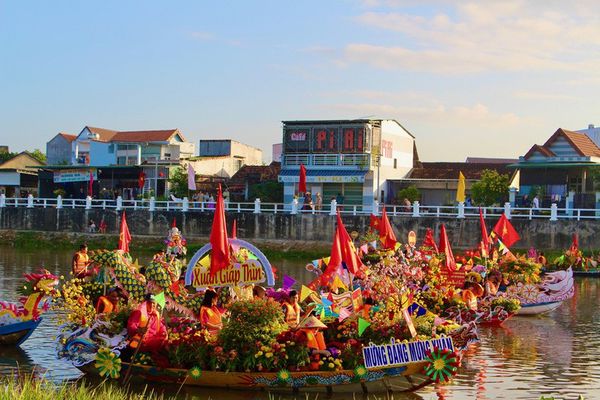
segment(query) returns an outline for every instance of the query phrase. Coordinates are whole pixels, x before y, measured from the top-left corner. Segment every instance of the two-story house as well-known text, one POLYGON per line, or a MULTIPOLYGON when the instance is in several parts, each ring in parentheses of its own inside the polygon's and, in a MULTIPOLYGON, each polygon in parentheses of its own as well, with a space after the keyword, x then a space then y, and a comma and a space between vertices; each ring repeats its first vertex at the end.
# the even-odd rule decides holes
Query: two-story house
POLYGON ((386 119, 359 119, 355 120, 327 120, 283 121, 283 142, 281 171, 278 180, 284 183, 284 203, 289 204, 298 193, 299 171, 300 163, 307 168, 307 189, 315 199, 317 192, 322 196, 324 208, 334 198, 349 206, 358 206, 370 209, 375 199, 387 201, 388 193, 386 181, 391 179, 404 177, 413 167, 416 150, 415 137, 396 120, 386 119))

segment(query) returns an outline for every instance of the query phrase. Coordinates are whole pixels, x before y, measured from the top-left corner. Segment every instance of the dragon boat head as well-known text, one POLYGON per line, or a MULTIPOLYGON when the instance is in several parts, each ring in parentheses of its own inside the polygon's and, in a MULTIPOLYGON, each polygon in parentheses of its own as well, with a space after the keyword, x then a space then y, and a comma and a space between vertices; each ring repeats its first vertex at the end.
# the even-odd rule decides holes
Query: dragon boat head
POLYGON ((59 283, 59 277, 54 275, 45 269, 40 269, 40 271, 36 273, 24 274, 27 284, 23 288, 23 294, 30 294, 34 292, 42 292, 48 295, 54 296, 54 295, 58 294, 58 290, 56 288, 59 283))

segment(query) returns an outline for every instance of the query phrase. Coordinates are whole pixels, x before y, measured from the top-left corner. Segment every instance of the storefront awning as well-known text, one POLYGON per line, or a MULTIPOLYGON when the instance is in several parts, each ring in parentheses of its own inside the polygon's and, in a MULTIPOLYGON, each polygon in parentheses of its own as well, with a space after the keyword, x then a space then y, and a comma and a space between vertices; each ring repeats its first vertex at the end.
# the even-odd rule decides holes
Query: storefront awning
MULTIPOLYGON (((347 183, 363 183, 365 180, 365 176, 368 171, 362 170, 321 169, 311 169, 307 168, 307 174, 306 179, 307 183, 329 183, 336 182, 340 183, 344 182, 347 183)), ((299 182, 299 169, 286 169, 281 171, 278 178, 279 182, 288 183, 292 183, 299 182)))

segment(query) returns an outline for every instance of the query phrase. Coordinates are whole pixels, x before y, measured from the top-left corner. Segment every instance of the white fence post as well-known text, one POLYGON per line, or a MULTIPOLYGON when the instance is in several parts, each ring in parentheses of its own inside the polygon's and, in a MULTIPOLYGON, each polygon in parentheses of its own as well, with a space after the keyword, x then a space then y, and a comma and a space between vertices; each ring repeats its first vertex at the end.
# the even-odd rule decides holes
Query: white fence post
MULTIPOLYGON (((459 202, 458 205, 458 211, 457 218, 461 218, 464 219, 465 217, 465 206, 464 202, 459 202)), ((508 204, 510 203, 505 203, 508 204)))
POLYGON ((372 211, 375 216, 379 216, 379 204, 378 200, 374 200, 373 203, 372 207, 372 211))
POLYGON ((153 212, 154 211, 155 211, 156 206, 156 202, 155 197, 151 196, 149 202, 149 211, 153 212))
POLYGON ((328 214, 332 215, 336 215, 337 209, 337 202, 334 198, 332 201, 331 199, 331 204, 330 213, 328 214))
POLYGON ((511 206, 509 202, 506 202, 504 205, 504 212, 507 219, 511 219, 511 206))
POLYGON ((292 202, 291 214, 295 215, 296 214, 298 213, 298 199, 296 198, 294 198, 292 202))
POLYGON ((414 201, 413 204, 413 212, 412 216, 415 217, 420 217, 420 205, 419 201, 414 201))
POLYGON ((121 196, 118 196, 116 200, 116 210, 118 211, 122 210, 123 206, 123 200, 121 196))
POLYGON ((3 193, 1 194, 0 195, 0 208, 2 208, 6 207, 6 197, 4 193, 3 193))
POLYGON ((34 206, 33 199, 34 201, 33 195, 29 194, 27 198, 27 208, 33 208, 34 206))
POLYGON ((557 221, 558 219, 557 214, 558 216, 558 210, 556 202, 551 204, 550 221, 557 221))
POLYGON ((90 210, 92 205, 92 198, 89 196, 86 197, 85 208, 86 210, 90 210))
POLYGON ((183 212, 187 212, 189 209, 189 199, 186 197, 184 197, 182 203, 182 210, 183 212))
POLYGON ((254 214, 260 214, 261 212, 261 202, 260 198, 256 198, 254 204, 254 214))

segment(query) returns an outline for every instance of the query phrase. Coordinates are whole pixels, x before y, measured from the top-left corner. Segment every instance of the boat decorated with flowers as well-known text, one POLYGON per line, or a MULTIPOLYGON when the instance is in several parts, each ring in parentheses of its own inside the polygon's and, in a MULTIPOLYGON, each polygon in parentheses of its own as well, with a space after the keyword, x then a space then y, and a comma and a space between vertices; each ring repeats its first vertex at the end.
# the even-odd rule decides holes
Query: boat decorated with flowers
MULTIPOLYGON (((219 192, 210 242, 195 253, 180 277, 176 270, 175 259, 160 253, 143 269, 129 254, 127 245, 120 244, 118 251, 95 251, 90 257, 97 275, 87 282, 70 281, 64 284, 63 303, 67 318, 57 337, 57 357, 67 360, 84 372, 126 381, 133 379, 220 388, 349 391, 413 391, 435 382, 447 382, 457 373, 461 350, 477 339, 476 324, 460 325, 442 318, 419 305, 415 283, 425 274, 436 274, 425 258, 415 258, 415 264, 399 264, 395 247, 377 263, 363 264, 339 215, 331 256, 321 260, 314 280, 304 285, 289 276, 283 276, 282 287, 275 289, 276 272, 262 252, 251 244, 238 238, 228 238, 222 197, 219 192), (105 299, 117 290, 120 294, 112 297, 112 305, 105 299)), ((130 237, 124 231, 120 238, 130 237)))

